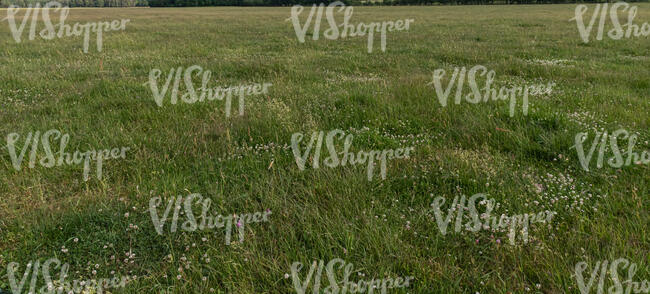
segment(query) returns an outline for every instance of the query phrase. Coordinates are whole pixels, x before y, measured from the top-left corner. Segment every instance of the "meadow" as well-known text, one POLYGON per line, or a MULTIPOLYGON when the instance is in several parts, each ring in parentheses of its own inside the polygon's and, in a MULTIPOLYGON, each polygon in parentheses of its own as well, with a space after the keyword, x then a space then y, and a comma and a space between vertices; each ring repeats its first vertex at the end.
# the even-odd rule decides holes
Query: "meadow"
MULTIPOLYGON (((70 264, 70 280, 129 275, 137 278, 111 293, 296 293, 290 275, 292 262, 304 263, 303 277, 312 261, 340 258, 355 265, 351 280, 413 276, 412 285, 389 293, 580 293, 573 270, 577 263, 627 258, 639 265, 634 281, 650 280, 650 164, 582 169, 574 146, 576 133, 623 129, 638 134, 638 150, 650 150, 650 43, 648 37, 582 41, 573 21, 575 5, 355 7, 352 23, 414 18, 409 30, 389 33, 383 53, 376 38, 373 53, 366 52, 367 37, 311 40, 299 43, 290 18, 290 7, 265 8, 245 7, 70 9, 68 23, 131 19, 124 30, 104 33, 102 51, 98 53, 91 37, 89 53, 84 53, 82 37, 14 41, 6 20, 0 25, 0 290, 11 291, 6 267, 13 262, 21 263, 20 276, 29 261, 56 258, 70 264), (447 208, 455 196, 485 193, 501 205, 495 213, 515 214, 548 210, 558 213, 548 225, 531 227, 528 243, 509 244, 507 232, 440 232, 430 206, 436 197, 445 197, 447 208), (431 84, 433 72, 482 65, 496 72, 496 86, 555 82, 551 94, 531 96, 528 114, 510 114, 507 101, 441 105, 431 84), (152 197, 186 197, 194 192, 212 200, 212 209, 224 214, 271 211, 269 221, 245 225, 243 242, 237 236, 226 246, 222 229, 156 234, 148 206, 152 197), (292 133, 303 133, 307 142, 312 132, 339 129, 354 135, 353 151, 415 147, 409 158, 389 161, 385 180, 377 175, 369 182, 364 165, 312 168, 313 156, 303 171, 298 168, 291 147, 292 133), (247 96, 244 114, 239 116, 234 98, 232 114, 227 118, 223 100, 157 105, 147 83, 152 69, 161 69, 160 85, 171 69, 194 65, 213 72, 211 86, 272 83, 265 94, 247 96), (85 182, 81 164, 28 168, 29 150, 19 171, 14 168, 7 143, 9 133, 21 134, 16 148, 22 148, 27 133, 52 129, 71 135, 67 151, 129 147, 123 159, 105 160, 101 180, 92 172, 85 182)), ((637 24, 650 20, 650 3, 638 3, 637 24)))

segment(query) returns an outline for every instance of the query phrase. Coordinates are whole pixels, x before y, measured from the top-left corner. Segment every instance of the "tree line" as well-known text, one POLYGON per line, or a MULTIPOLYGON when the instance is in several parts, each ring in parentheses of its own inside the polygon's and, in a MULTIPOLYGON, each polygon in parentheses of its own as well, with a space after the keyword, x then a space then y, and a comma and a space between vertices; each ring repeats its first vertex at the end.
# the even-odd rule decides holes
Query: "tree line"
MULTIPOLYGON (((132 7, 136 6, 153 7, 184 7, 207 6, 290 6, 298 4, 308 6, 321 3, 328 4, 335 1, 329 0, 322 1, 316 0, 57 0, 65 6, 74 7, 132 7)), ((550 4, 573 3, 593 3, 616 2, 611 0, 339 0, 347 5, 357 6, 370 5, 475 5, 498 4, 550 4)), ((7 7, 11 5, 17 5, 21 7, 35 6, 38 2, 42 6, 50 0, 0 0, 0 7, 7 7)), ((648 2, 648 0, 629 1, 630 2, 648 2)))
MULTIPOLYGON (((73 7, 128 7, 145 6, 149 6, 147 0, 56 0, 64 6, 73 7)), ((48 2, 55 0, 0 0, 0 7, 8 7, 14 5, 21 7, 35 7, 37 3, 42 7, 48 2)))

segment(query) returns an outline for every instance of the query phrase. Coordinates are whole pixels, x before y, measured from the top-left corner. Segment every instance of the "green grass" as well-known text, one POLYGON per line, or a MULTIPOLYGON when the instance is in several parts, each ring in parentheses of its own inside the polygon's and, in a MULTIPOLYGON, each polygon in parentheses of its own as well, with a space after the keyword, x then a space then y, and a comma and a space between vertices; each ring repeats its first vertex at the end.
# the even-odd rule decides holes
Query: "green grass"
MULTIPOLYGON (((91 277, 92 265, 100 264, 97 276, 137 275, 137 280, 118 293, 209 293, 210 287, 221 293, 294 293, 291 279, 283 278, 293 263, 342 258, 369 277, 415 276, 413 286, 390 293, 579 293, 573 274, 575 263, 624 257, 640 265, 635 281, 649 279, 650 165, 582 170, 573 145, 575 133, 603 128, 611 132, 619 128, 640 133, 639 151, 650 150, 650 51, 647 37, 582 43, 573 17, 575 5, 524 5, 516 6, 392 7, 355 7, 352 23, 415 18, 409 31, 388 33, 386 53, 379 50, 378 37, 372 54, 366 52, 366 37, 298 42, 289 18, 290 8, 71 9, 68 23, 131 18, 125 31, 104 33, 104 51, 83 54, 81 37, 14 42, 5 21, 0 26, 0 136, 0 289, 9 289, 6 271, 8 263, 57 257, 71 265, 71 279, 91 277), (532 242, 513 246, 495 239, 507 239, 506 233, 440 233, 429 209, 434 197, 487 193, 503 206, 496 212, 512 214, 550 210, 558 212, 551 226, 532 230, 532 242), (298 170, 290 149, 244 147, 290 144, 292 133, 369 128, 356 134, 352 150, 372 150, 416 146, 411 159, 390 161, 386 180, 367 181, 365 166, 298 170), (429 81, 434 70, 481 64, 495 71, 497 84, 556 82, 553 95, 532 97, 529 115, 509 117, 507 102, 440 106, 429 81), (185 196, 196 192, 213 199, 213 208, 223 214, 273 210, 269 223, 247 225, 244 242, 225 246, 223 230, 156 235, 147 208, 152 195, 185 196), (157 106, 148 87, 143 86, 154 67, 166 73, 174 67, 197 65, 214 72, 211 86, 271 82, 270 94, 248 98, 244 116, 225 117, 221 101, 157 106), (82 181, 82 169, 78 166, 14 170, 5 143, 7 134, 57 129, 72 136, 67 151, 130 146, 126 159, 105 162, 103 180, 82 181), (533 64, 533 60, 570 60, 567 66, 533 64), (135 263, 123 263, 125 252, 136 253, 135 263), (182 255, 192 263, 179 274, 182 255), (140 227, 127 232, 130 223, 140 227)), ((650 4, 638 4, 637 25, 650 20, 650 4)))

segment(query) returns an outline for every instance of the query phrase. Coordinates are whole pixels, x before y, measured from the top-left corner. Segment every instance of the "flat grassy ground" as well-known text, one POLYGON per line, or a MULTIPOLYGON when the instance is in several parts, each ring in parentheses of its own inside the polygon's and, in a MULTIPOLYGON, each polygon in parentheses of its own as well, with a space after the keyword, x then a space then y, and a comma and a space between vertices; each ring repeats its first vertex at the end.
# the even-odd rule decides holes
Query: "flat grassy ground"
MULTIPOLYGON (((292 279, 284 277, 294 261, 309 265, 313 260, 341 258, 355 265, 352 279, 415 276, 411 286, 391 293, 579 293, 573 273, 576 262, 587 261, 591 269, 598 260, 625 258, 639 265, 634 281, 649 279, 650 165, 582 170, 573 146, 576 133, 624 128, 639 135, 638 152, 650 149, 650 43, 648 37, 582 42, 574 21, 574 5, 516 6, 398 7, 355 7, 352 23, 413 18, 410 31, 388 32, 386 52, 380 52, 378 37, 372 54, 366 52, 366 37, 298 42, 289 18, 291 8, 72 9, 66 23, 129 18, 125 31, 104 33, 104 50, 98 54, 92 42, 88 55, 82 52, 82 37, 14 42, 6 21, 0 24, 0 208, 0 288, 8 290, 7 264, 18 261, 23 271, 27 261, 56 257, 70 264, 70 279, 134 275, 138 278, 119 293, 210 293, 210 287, 219 293, 294 293, 292 279), (446 208, 456 195, 487 193, 502 206, 494 213, 519 214, 549 210, 558 212, 550 225, 532 228, 528 244, 509 245, 506 232, 449 232, 443 237, 429 208, 435 197, 447 197, 446 208), (386 179, 367 180, 365 166, 299 170, 289 147, 292 133, 342 129, 355 135, 352 151, 415 146, 411 159, 390 161, 386 179), (481 65, 496 71, 496 85, 556 82, 553 94, 531 97, 531 109, 526 117, 519 110, 510 118, 506 101, 441 106, 430 83, 433 70, 481 65), (185 196, 196 192, 213 200, 213 209, 224 214, 272 210, 269 223, 247 225, 244 241, 225 246, 223 229, 156 234, 147 208, 151 196, 185 196), (269 94, 247 98, 244 116, 225 117, 223 101, 183 104, 157 106, 146 83, 151 69, 161 69, 165 76, 173 67, 199 65, 213 72, 211 86, 271 82, 269 94), (131 147, 125 159, 104 162, 104 177, 84 182, 80 165, 30 169, 24 161, 20 172, 13 169, 6 143, 8 133, 20 133, 20 148, 27 133, 57 129, 71 136, 67 151, 120 147, 131 147)), ((638 4, 637 25, 650 20, 650 4, 638 4)))

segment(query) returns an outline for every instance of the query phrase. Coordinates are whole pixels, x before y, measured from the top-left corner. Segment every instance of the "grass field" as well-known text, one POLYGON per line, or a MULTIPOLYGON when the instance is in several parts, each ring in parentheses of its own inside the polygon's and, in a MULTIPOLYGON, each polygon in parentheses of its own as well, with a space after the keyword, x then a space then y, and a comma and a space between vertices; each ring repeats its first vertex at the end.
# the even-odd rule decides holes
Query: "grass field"
MULTIPOLYGON (((648 37, 582 42, 573 18, 575 5, 527 5, 521 6, 355 7, 352 23, 414 18, 410 30, 388 33, 386 52, 381 52, 376 38, 373 53, 366 53, 366 37, 298 42, 290 20, 290 8, 71 9, 67 23, 130 18, 125 30, 105 33, 102 52, 95 49, 92 37, 89 53, 82 53, 82 37, 14 42, 6 21, 0 24, 0 230, 0 289, 11 290, 6 267, 13 261, 21 264, 20 276, 27 262, 55 257, 70 264, 70 279, 134 275, 138 278, 112 293, 245 293, 296 293, 289 275, 294 261, 305 264, 301 277, 313 261, 340 258, 355 265, 352 279, 414 276, 412 285, 389 293, 579 293, 574 273, 576 263, 625 258, 639 265, 634 281, 650 280, 650 165, 583 170, 573 147, 576 133, 623 129, 639 134, 638 150, 650 150, 650 43, 648 37), (485 192, 502 206, 495 212, 513 214, 550 210, 558 213, 549 225, 531 228, 529 243, 508 244, 506 232, 440 232, 430 208, 435 196, 448 198, 485 192), (531 97, 529 114, 509 116, 506 101, 441 106, 430 83, 434 70, 482 65, 495 71, 497 85, 555 82, 553 94, 531 97), (247 97, 245 115, 226 118, 222 101, 157 106, 146 83, 151 69, 160 69, 164 76, 173 68, 195 65, 213 71, 210 86, 273 83, 267 94, 247 97), (223 229, 156 234, 148 208, 151 197, 187 196, 193 192, 213 200, 213 210, 226 214, 272 210, 269 222, 245 225, 245 240, 225 245, 223 229), (353 150, 378 150, 414 146, 410 159, 389 161, 386 178, 367 179, 365 165, 299 170, 290 147, 292 134, 336 129, 355 134, 353 150), (13 168, 6 144, 8 133, 20 133, 19 148, 27 133, 52 129, 71 134, 67 151, 130 147, 125 159, 105 161, 102 179, 83 180, 81 165, 27 168, 28 154, 20 172, 13 168)), ((637 25, 650 20, 650 4, 638 4, 637 25)))

